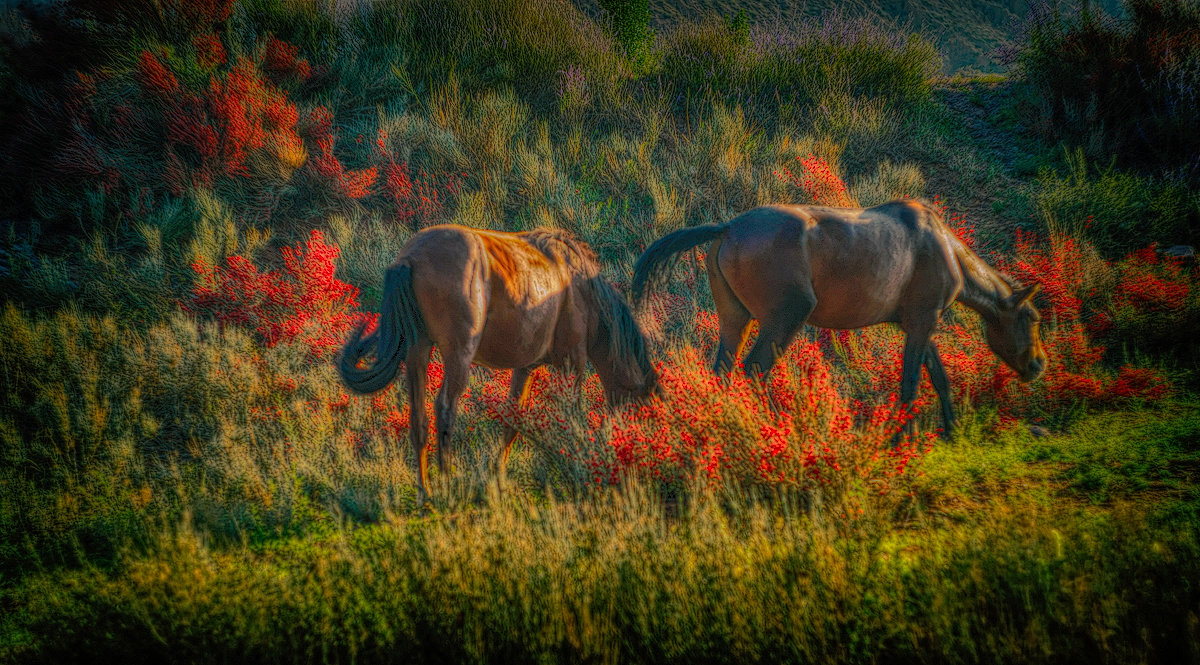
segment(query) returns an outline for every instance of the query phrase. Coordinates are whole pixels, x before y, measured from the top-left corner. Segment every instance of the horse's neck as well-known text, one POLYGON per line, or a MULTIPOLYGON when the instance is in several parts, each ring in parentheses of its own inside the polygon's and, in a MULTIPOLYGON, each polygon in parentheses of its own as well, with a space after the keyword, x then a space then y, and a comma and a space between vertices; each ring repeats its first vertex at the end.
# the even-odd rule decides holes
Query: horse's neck
POLYGON ((955 252, 963 277, 963 286, 958 296, 958 301, 982 314, 987 315, 997 312, 1003 300, 1011 295, 1012 291, 1007 282, 974 252, 956 239, 955 252))

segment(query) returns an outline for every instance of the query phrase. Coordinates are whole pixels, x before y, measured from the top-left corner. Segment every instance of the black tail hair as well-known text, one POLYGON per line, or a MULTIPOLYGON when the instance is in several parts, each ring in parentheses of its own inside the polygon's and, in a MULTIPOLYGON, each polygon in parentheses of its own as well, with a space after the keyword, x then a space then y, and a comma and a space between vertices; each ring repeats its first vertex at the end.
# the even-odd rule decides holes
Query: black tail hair
POLYGON ((635 307, 640 307, 646 294, 647 287, 654 288, 659 287, 666 277, 676 254, 699 245, 724 234, 728 227, 728 223, 706 225, 686 228, 667 235, 654 242, 639 258, 636 263, 632 283, 632 299, 635 307))
POLYGON ((418 306, 413 285, 411 266, 397 265, 388 269, 385 275, 379 324, 376 330, 364 338, 362 325, 356 329, 342 350, 339 366, 342 379, 350 390, 363 394, 376 392, 385 388, 395 379, 410 347, 424 331, 424 320, 418 306), (373 349, 376 355, 375 361, 363 368, 358 367, 359 361, 373 349))

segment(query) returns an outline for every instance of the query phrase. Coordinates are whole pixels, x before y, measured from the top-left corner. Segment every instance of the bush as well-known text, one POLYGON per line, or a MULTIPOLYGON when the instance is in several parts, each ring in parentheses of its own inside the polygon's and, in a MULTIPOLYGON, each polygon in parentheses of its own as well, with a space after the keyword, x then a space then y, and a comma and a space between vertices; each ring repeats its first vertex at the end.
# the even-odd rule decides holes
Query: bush
POLYGON ((1089 322, 1091 332, 1105 341, 1111 348, 1130 353, 1136 352, 1159 355, 1173 355, 1179 360, 1190 361, 1200 357, 1200 345, 1192 333, 1200 324, 1200 282, 1195 265, 1187 265, 1180 259, 1162 256, 1153 245, 1131 253, 1112 265, 1114 283, 1099 299, 1096 313, 1089 322))
POLYGON ((358 311, 358 289, 336 279, 334 262, 339 252, 338 246, 325 243, 323 233, 314 229, 307 244, 282 248, 284 270, 261 273, 245 256, 228 257, 224 266, 213 266, 199 259, 192 265, 198 281, 184 310, 197 315, 212 318, 221 323, 242 325, 258 334, 267 348, 284 341, 304 345, 312 357, 329 357, 338 349, 356 326, 374 324, 374 317, 367 317, 358 311))
POLYGON ((1200 242, 1200 195, 1181 179, 1149 177, 1118 169, 1112 161, 1100 168, 1089 165, 1082 149, 1066 150, 1066 168, 1064 172, 1047 168, 1039 173, 1032 199, 1054 233, 1089 240, 1108 258, 1117 258, 1151 242, 1168 245, 1200 242))
POLYGON ((616 39, 624 47, 627 57, 636 62, 646 57, 648 47, 653 38, 653 33, 650 26, 649 0, 599 0, 599 4, 606 14, 609 25, 616 39))
MULTIPOLYGON (((902 476, 910 461, 921 456, 928 440, 923 436, 894 449, 891 440, 911 417, 896 406, 894 393, 880 402, 851 400, 820 348, 812 342, 792 345, 764 387, 738 373, 720 378, 709 372, 707 359, 693 347, 670 354, 659 366, 663 395, 647 404, 626 406, 610 414, 598 382, 591 376, 584 381, 582 404, 573 400, 568 378, 537 371, 531 379, 530 402, 518 412, 512 409, 503 380, 485 385, 482 398, 488 415, 513 425, 535 446, 554 472, 554 480, 573 490, 635 483, 668 497, 681 498, 696 492, 750 492, 855 505, 869 492, 874 496, 890 495, 905 483, 902 476)), ((716 317, 706 311, 698 319, 704 327, 716 317)))
MULTIPOLYGON (((48 116, 39 120, 39 133, 47 148, 26 167, 34 179, 40 210, 45 217, 82 221, 78 203, 89 193, 102 192, 109 208, 100 212, 102 228, 128 227, 139 218, 138 209, 119 205, 126 200, 140 201, 167 194, 179 198, 194 188, 215 189, 235 198, 254 199, 256 194, 289 181, 293 173, 308 160, 307 150, 297 131, 298 111, 284 90, 271 80, 304 76, 308 65, 296 59, 286 46, 272 37, 268 39, 269 74, 248 58, 227 63, 221 42, 212 35, 203 35, 183 53, 144 48, 124 69, 79 74, 74 84, 39 110, 48 116)), ((271 209, 257 215, 270 218, 271 209)))
POLYGON ((664 36, 660 50, 662 76, 677 100, 678 114, 698 114, 715 102, 744 105, 755 120, 797 123, 817 106, 828 102, 854 105, 850 100, 868 100, 892 107, 902 107, 929 97, 930 79, 940 71, 941 57, 930 43, 915 35, 906 35, 894 26, 855 18, 840 12, 830 12, 818 20, 768 26, 756 25, 746 38, 728 22, 717 20, 683 23, 664 36))
POLYGON ((1074 144, 1087 146, 1093 158, 1116 154, 1124 164, 1150 168, 1183 168, 1197 178, 1195 155, 1200 153, 1200 136, 1194 130, 1194 120, 1200 113, 1200 6, 1193 0, 1125 0, 1126 19, 1118 21, 1086 1, 1077 10, 1063 11, 1056 2, 1035 5, 1026 25, 1026 35, 1009 56, 1042 97, 1055 138, 1066 135, 1074 144))
POLYGON ((511 86, 528 103, 537 109, 552 111, 557 107, 555 89, 562 72, 576 66, 598 99, 619 106, 618 89, 630 76, 629 64, 619 53, 617 43, 596 24, 585 17, 576 6, 564 0, 534 4, 512 0, 439 0, 432 2, 409 0, 398 0, 393 3, 377 3, 380 11, 398 11, 409 21, 407 45, 411 50, 407 66, 419 83, 445 81, 449 72, 454 72, 470 85, 470 92, 511 86))

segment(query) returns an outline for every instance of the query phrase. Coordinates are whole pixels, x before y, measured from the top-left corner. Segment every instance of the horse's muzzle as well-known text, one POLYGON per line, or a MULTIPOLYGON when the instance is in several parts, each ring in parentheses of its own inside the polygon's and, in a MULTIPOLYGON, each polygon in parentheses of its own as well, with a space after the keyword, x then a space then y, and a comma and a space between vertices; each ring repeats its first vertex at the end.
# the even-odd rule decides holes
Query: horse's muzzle
POLYGON ((1022 382, 1027 383, 1031 382, 1037 379, 1044 373, 1047 364, 1045 358, 1033 358, 1026 366, 1024 371, 1020 372, 1020 378, 1022 382))

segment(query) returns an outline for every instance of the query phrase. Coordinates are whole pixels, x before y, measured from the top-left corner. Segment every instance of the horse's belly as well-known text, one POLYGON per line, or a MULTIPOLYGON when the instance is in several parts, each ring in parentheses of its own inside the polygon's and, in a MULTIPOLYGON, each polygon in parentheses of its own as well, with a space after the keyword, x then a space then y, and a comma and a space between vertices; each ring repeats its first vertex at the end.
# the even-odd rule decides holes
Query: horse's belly
POLYGON ((815 288, 817 304, 806 321, 812 325, 823 328, 842 329, 855 329, 894 320, 900 295, 889 288, 880 289, 856 288, 852 282, 848 287, 834 288, 815 288))
POLYGON ((894 320, 893 316, 881 310, 868 315, 860 310, 850 312, 838 311, 818 306, 808 318, 807 323, 820 328, 841 329, 856 329, 894 320))
POLYGON ((511 368, 524 367, 545 362, 553 343, 558 311, 557 302, 547 302, 523 312, 504 306, 490 308, 476 352, 474 362, 494 368, 511 368))

